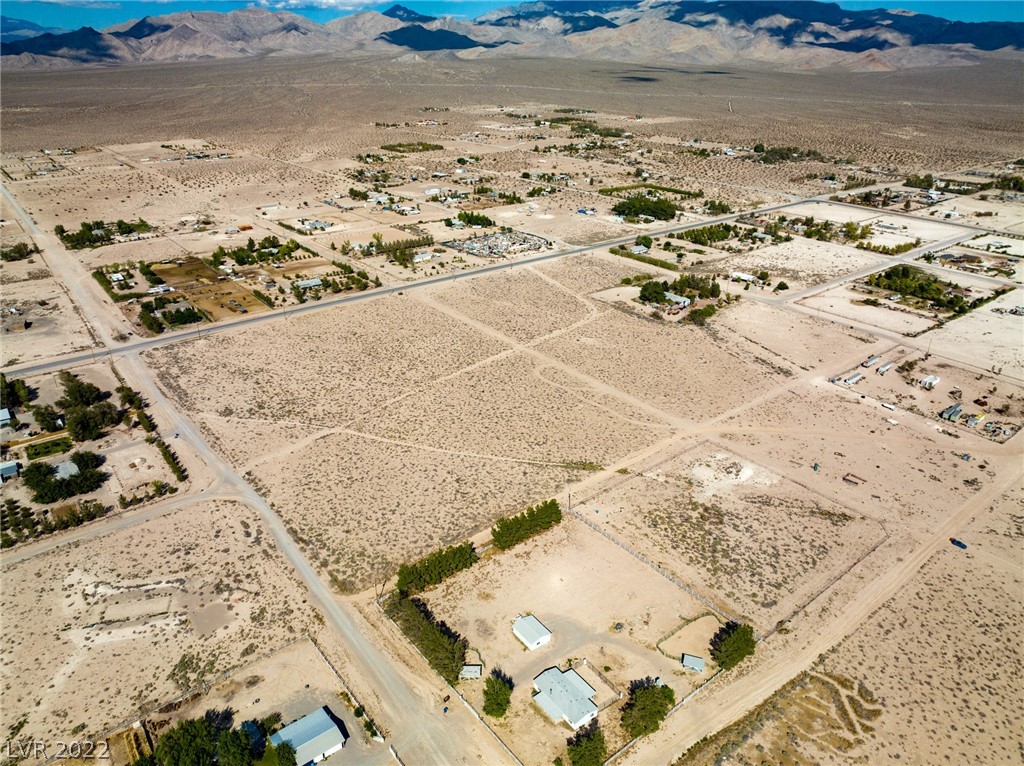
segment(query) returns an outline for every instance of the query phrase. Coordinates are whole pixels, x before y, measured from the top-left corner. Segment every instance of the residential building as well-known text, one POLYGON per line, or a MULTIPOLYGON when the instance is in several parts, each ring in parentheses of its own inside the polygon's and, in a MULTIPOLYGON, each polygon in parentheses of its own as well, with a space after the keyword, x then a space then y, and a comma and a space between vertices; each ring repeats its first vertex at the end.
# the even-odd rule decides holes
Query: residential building
POLYGON ((318 763, 343 748, 347 738, 338 721, 331 713, 328 707, 325 706, 289 724, 270 736, 270 743, 276 747, 286 741, 295 749, 297 766, 307 766, 318 763))
POLYGON ((0 482, 5 482, 9 479, 17 477, 19 475, 20 465, 17 461, 8 461, 6 462, 0 463, 0 482))
POLYGON ((681 660, 683 668, 689 670, 700 673, 704 672, 705 666, 705 662, 703 657, 688 654, 684 653, 681 660))
POLYGON ((565 721, 575 730, 587 724, 597 716, 598 708, 591 698, 597 693, 574 669, 562 671, 556 666, 544 671, 534 679, 534 686, 537 692, 533 699, 554 722, 565 721))

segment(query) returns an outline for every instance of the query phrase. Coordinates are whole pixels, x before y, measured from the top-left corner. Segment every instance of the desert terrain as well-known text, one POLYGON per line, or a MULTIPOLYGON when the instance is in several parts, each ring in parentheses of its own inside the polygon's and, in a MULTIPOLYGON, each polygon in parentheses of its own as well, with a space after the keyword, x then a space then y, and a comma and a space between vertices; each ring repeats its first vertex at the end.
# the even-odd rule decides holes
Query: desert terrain
MULTIPOLYGON (((8 740, 106 736, 139 718, 153 735, 207 708, 230 708, 233 721, 336 704, 366 760, 414 763, 567 763, 568 726, 554 723, 530 700, 533 677, 550 666, 574 667, 594 689, 599 723, 617 763, 822 762, 1007 763, 1018 754, 1020 601, 1024 301, 1016 257, 1022 204, 1001 189, 944 200, 881 210, 835 197, 842 188, 899 188, 911 173, 962 178, 967 170, 1019 175, 1020 123, 1013 66, 995 60, 966 69, 788 75, 563 60, 553 72, 541 61, 350 59, 322 56, 4 74, 1 246, 29 243, 40 251, 2 261, 4 375, 36 391, 30 402, 5 388, 18 421, 3 427, 6 461, 57 466, 63 456, 29 457, 31 440, 99 451, 111 476, 102 490, 81 497, 108 506, 101 517, 14 541, 3 552, 3 709, 0 731, 8 740), (467 643, 466 661, 508 673, 515 685, 507 718, 484 714, 483 678, 449 686, 380 606, 402 565, 469 540, 482 559, 417 596, 467 643), (101 438, 72 445, 65 422, 40 439, 39 406, 58 403, 57 373, 68 368, 106 391, 133 387, 156 422, 150 442, 133 407, 101 438), (671 688, 676 703, 657 730, 634 741, 619 721, 632 683, 650 675, 671 688), (492 548, 492 524, 552 497, 562 506, 561 523, 509 551, 492 548), (728 671, 715 664, 710 638, 730 620, 752 626, 755 653, 728 671), (510 620, 529 612, 553 630, 552 644, 530 653, 511 635, 510 620), (667 218, 615 212, 635 196, 672 203, 667 218), (942 254, 978 252, 997 265, 970 271, 943 265, 942 254), (640 298, 660 281, 693 303, 682 309, 640 298), (175 492, 117 505, 152 481, 175 484, 175 492), (768 162, 757 144, 816 152, 768 162), (373 718, 384 744, 363 737, 356 709, 373 718), (161 443, 179 457, 188 477, 175 483, 161 443), (905 281, 878 288, 868 281, 895 267, 905 281), (682 652, 706 659, 702 674, 682 669, 682 652)), ((10 476, 3 498, 34 504, 25 477, 10 476)), ((38 519, 58 519, 56 503, 39 503, 38 519)))

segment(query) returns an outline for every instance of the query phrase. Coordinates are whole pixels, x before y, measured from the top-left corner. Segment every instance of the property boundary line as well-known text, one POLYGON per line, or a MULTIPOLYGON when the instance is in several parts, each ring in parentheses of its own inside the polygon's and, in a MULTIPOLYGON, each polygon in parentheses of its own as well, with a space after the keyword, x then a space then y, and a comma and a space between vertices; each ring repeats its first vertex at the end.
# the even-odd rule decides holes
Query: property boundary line
MULTIPOLYGON (((471 714, 485 727, 495 740, 515 762, 519 766, 526 766, 476 710, 468 700, 453 686, 442 678, 443 682, 448 688, 464 705, 471 714)), ((380 602, 384 598, 383 594, 380 599, 376 599, 374 603, 388 621, 396 628, 406 644, 414 650, 427 664, 431 671, 440 678, 442 677, 434 671, 426 657, 421 652, 390 617, 380 602)))
MULTIPOLYGON (((686 592, 729 622, 738 622, 738 620, 717 606, 708 599, 695 591, 646 557, 626 545, 587 519, 577 511, 571 509, 569 513, 619 547, 686 592)), ((755 633, 758 640, 762 640, 761 636, 755 633)))

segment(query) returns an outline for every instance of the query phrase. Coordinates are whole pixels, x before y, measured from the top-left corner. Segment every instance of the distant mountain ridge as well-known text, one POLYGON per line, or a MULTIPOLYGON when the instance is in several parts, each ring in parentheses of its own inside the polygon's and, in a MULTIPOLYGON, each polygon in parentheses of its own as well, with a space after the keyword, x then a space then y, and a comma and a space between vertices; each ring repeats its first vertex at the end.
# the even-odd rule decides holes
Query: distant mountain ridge
POLYGON ((0 15, 0 42, 11 42, 38 36, 45 33, 60 34, 68 32, 65 28, 43 27, 32 22, 0 15))
MULTIPOLYGON (((397 4, 380 13, 365 10, 321 25, 297 14, 252 8, 227 12, 185 12, 141 19, 98 31, 89 27, 57 34, 24 26, 26 37, 5 38, 0 46, 3 68, 64 68, 73 66, 234 58, 261 55, 371 52, 467 58, 537 57, 571 57, 665 64, 757 66, 783 70, 844 69, 858 71, 975 64, 993 55, 1019 56, 1024 47, 1024 23, 1004 22, 965 23, 903 11, 877 10, 851 11, 832 3, 798 0, 561 0, 555 2, 541 0, 494 10, 471 21, 428 16, 397 4)), ((6 19, 3 29, 19 26, 6 19)))

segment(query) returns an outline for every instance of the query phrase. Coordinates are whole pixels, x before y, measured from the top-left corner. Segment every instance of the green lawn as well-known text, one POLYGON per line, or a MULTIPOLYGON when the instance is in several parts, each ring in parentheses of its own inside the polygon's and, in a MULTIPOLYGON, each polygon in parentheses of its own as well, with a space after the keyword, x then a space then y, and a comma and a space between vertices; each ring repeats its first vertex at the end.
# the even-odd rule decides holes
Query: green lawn
POLYGON ((69 451, 72 447, 72 443, 71 439, 67 437, 41 442, 33 443, 26 446, 26 455, 29 460, 34 460, 69 451))

